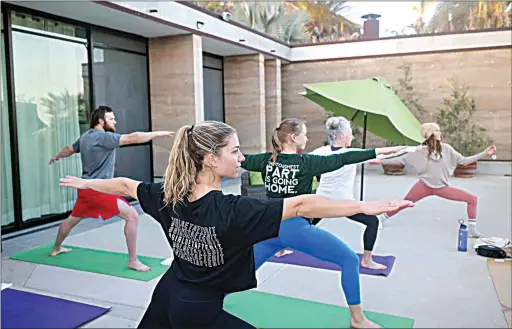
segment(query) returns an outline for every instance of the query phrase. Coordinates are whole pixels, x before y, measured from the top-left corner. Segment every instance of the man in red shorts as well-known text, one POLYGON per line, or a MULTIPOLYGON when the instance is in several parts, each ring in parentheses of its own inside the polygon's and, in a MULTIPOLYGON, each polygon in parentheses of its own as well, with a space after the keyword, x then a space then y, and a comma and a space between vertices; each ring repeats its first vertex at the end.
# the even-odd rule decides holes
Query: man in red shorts
MULTIPOLYGON (((81 153, 83 172, 82 177, 90 179, 108 179, 113 178, 115 165, 116 148, 122 145, 145 143, 157 137, 173 137, 174 132, 165 131, 147 132, 137 132, 122 135, 115 132, 116 123, 114 114, 111 108, 106 106, 100 106, 92 112, 90 128, 75 143, 67 146, 50 160, 50 165, 62 158, 67 157, 75 153, 81 153)), ((143 264, 138 258, 136 252, 138 215, 135 209, 122 198, 114 195, 101 193, 90 189, 78 190, 78 197, 71 214, 60 226, 54 246, 50 255, 55 256, 61 253, 72 251, 71 249, 61 247, 62 243, 73 227, 79 223, 83 218, 101 218, 105 220, 117 215, 126 220, 124 230, 129 256, 128 268, 140 271, 149 271, 150 267, 143 264)))

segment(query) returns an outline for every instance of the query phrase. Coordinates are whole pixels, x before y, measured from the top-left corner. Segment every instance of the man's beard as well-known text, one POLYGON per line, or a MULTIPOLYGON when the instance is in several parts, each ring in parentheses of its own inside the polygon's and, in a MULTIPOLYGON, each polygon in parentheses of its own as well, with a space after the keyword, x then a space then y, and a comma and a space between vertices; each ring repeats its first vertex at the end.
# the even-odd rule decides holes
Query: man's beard
POLYGON ((113 127, 109 125, 104 125, 104 127, 103 127, 106 132, 112 132, 112 133, 116 131, 115 127, 113 127))

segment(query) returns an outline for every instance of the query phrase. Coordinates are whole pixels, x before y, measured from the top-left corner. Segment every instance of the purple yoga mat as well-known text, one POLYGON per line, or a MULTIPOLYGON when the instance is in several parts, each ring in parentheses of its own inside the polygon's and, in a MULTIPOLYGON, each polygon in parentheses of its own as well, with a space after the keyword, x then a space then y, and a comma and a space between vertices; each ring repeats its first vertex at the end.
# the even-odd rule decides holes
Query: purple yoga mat
POLYGON ((1 318, 2 328, 76 328, 102 315, 110 310, 109 308, 104 308, 53 297, 17 290, 8 289, 1 290, 1 318))
MULTIPOLYGON (((308 267, 340 271, 341 269, 339 265, 325 261, 320 260, 314 257, 296 250, 286 249, 294 252, 280 257, 273 256, 269 261, 276 263, 305 266, 308 267)), ((373 256, 373 260, 376 262, 387 266, 387 268, 382 270, 371 269, 363 267, 359 267, 360 274, 388 276, 392 268, 395 261, 395 256, 373 256)), ((358 254, 360 262, 362 258, 362 254, 358 254)))

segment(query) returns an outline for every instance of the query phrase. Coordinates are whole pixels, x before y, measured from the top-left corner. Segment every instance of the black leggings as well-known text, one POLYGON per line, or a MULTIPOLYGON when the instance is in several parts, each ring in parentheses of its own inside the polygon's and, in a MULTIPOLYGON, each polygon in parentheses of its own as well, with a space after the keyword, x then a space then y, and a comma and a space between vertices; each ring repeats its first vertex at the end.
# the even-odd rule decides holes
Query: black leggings
MULTIPOLYGON (((377 217, 373 215, 368 215, 361 213, 346 217, 352 220, 366 225, 366 228, 364 232, 363 238, 364 250, 367 251, 373 251, 374 246, 377 238, 378 229, 379 225, 379 221, 377 217)), ((316 218, 312 220, 312 225, 317 225, 321 220, 321 218, 316 218)))
POLYGON ((177 281, 170 269, 163 277, 155 288, 150 304, 137 328, 158 329, 162 328, 185 329, 192 328, 196 329, 201 328, 222 328, 251 329, 255 327, 223 310, 224 293, 214 293, 197 290, 177 281))

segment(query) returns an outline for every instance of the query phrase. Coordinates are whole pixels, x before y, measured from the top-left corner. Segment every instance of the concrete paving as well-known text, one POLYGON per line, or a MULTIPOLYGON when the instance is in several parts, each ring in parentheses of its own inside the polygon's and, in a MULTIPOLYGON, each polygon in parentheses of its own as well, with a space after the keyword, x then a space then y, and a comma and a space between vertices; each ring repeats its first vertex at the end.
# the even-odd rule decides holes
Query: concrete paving
MULTIPOLYGON (((364 309, 414 318, 416 328, 450 327, 455 328, 477 327, 492 328, 507 328, 505 319, 487 269, 486 260, 473 252, 461 253, 456 250, 458 218, 466 218, 464 204, 431 197, 420 201, 416 207, 397 214, 379 234, 374 254, 397 256, 394 267, 389 277, 360 276, 364 309)), ((153 289, 159 279, 146 282, 17 261, 8 259, 10 254, 53 241, 58 227, 51 227, 46 230, 4 241, 2 256, 2 283, 13 283, 13 288, 45 294, 112 308, 109 313, 83 326, 89 328, 127 328, 136 327, 149 301, 153 289)), ((279 264, 267 263, 257 273, 259 284, 257 290, 331 304, 347 306, 340 287, 340 272, 279 264)), ((479 197, 478 212, 479 228, 484 234, 511 239, 511 178, 497 175, 480 175, 470 179, 452 179, 453 185, 475 194, 479 197)), ((71 245, 114 251, 126 252, 123 230, 124 220, 115 219, 105 222, 84 220, 64 243, 71 245)), ((365 199, 402 198, 416 181, 414 176, 388 176, 375 171, 367 173, 364 187, 365 199)), ((157 223, 145 214, 141 214, 139 225, 138 251, 142 255, 167 258, 173 255, 157 223)), ((363 226, 344 218, 323 220, 320 226, 341 238, 357 252, 362 252, 363 226)), ((240 194, 239 180, 223 182, 224 193, 240 194)))

